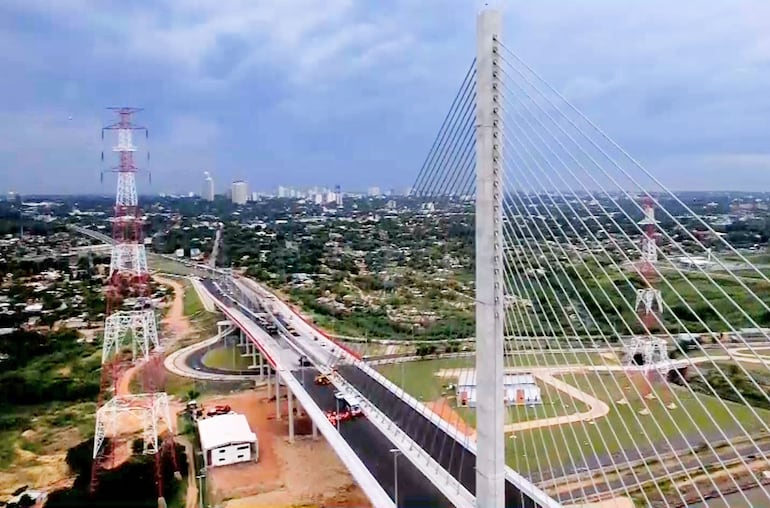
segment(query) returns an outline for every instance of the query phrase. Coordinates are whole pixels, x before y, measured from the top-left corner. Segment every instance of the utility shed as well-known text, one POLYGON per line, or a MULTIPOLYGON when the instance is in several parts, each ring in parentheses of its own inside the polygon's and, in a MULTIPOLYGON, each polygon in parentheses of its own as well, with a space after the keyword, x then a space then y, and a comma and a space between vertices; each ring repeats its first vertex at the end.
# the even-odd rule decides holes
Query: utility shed
MULTIPOLYGON (((541 404, 542 400, 541 391, 533 375, 528 373, 524 374, 504 374, 503 379, 504 403, 507 405, 520 405, 541 404)), ((476 374, 474 370, 465 370, 460 375, 456 386, 457 406, 476 407, 477 392, 476 379, 476 374)))
POLYGON ((256 434, 252 432, 245 416, 241 414, 229 413, 198 420, 198 431, 206 467, 213 467, 258 460, 258 443, 256 434))

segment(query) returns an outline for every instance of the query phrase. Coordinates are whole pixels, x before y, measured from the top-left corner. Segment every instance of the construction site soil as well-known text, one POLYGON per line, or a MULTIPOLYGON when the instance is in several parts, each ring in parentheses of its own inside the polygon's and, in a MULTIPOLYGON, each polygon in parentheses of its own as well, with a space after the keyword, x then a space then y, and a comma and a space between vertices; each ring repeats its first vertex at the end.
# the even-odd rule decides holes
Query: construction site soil
POLYGON ((296 438, 293 444, 288 442, 288 429, 285 400, 282 404, 283 420, 275 419, 275 402, 267 400, 265 390, 260 389, 232 395, 208 399, 203 402, 208 406, 223 404, 231 405, 232 410, 246 416, 253 431, 257 434, 259 449, 259 461, 209 469, 208 494, 210 504, 222 503, 229 508, 291 506, 296 505, 334 507, 369 507, 370 503, 364 494, 354 482, 350 474, 323 438, 314 441, 311 436, 312 426, 307 418, 301 416, 296 419, 296 438))

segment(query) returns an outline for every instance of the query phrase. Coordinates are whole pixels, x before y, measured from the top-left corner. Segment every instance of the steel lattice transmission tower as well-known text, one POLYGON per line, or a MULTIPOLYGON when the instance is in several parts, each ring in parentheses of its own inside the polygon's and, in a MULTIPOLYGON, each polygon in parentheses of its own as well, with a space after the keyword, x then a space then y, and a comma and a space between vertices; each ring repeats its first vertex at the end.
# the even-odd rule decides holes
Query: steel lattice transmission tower
POLYGON ((662 299, 660 290, 656 287, 657 279, 657 272, 655 266, 657 259, 657 251, 655 235, 658 222, 655 218, 655 210, 653 201, 649 196, 644 199, 643 205, 644 217, 638 224, 644 227, 644 232, 641 249, 641 265, 639 272, 644 284, 643 288, 637 289, 635 307, 641 323, 650 331, 659 326, 662 309, 662 299))
POLYGON ((117 143, 113 148, 119 159, 119 165, 111 169, 117 176, 117 190, 112 226, 113 243, 108 284, 106 291, 107 312, 102 352, 101 386, 96 417, 91 485, 91 493, 95 492, 100 472, 116 465, 116 450, 122 449, 122 455, 131 454, 129 439, 140 431, 143 442, 143 453, 156 455, 155 467, 159 506, 164 505, 160 454, 170 448, 173 458, 173 422, 170 416, 168 397, 163 388, 159 375, 161 347, 154 310, 149 299, 149 274, 143 236, 143 220, 138 204, 134 155, 138 148, 133 143, 133 131, 144 131, 147 137, 147 129, 132 123, 132 116, 139 108, 111 108, 118 116, 117 122, 102 129, 102 140, 106 131, 117 131, 117 143), (141 367, 142 387, 148 393, 128 394, 128 381, 120 378, 129 366, 141 367), (131 297, 142 310, 121 310, 125 300, 131 297), (160 437, 165 429, 166 439, 160 437))

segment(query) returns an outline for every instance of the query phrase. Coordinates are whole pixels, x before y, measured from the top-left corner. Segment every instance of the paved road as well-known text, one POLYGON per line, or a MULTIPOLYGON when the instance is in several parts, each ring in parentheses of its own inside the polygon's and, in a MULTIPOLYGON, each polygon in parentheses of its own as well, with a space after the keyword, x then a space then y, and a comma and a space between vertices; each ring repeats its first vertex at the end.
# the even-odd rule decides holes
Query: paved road
MULTIPOLYGON (((338 365, 338 373, 384 413, 459 481, 470 492, 475 495, 475 454, 409 405, 379 382, 354 365, 338 365)), ((352 433, 351 438, 357 443, 361 438, 360 448, 354 447, 354 442, 349 442, 379 482, 382 474, 382 487, 392 489, 392 473, 387 473, 388 465, 392 469, 392 458, 388 450, 393 447, 388 439, 384 436, 370 423, 350 422, 354 425, 366 426, 369 430, 364 434, 352 433), (378 444, 372 456, 373 444, 378 444)), ((426 484, 410 495, 410 499, 415 499, 417 504, 408 506, 443 506, 446 501, 431 483, 425 478, 426 484), (435 504, 429 504, 427 499, 435 499, 435 504), (429 491, 436 493, 431 495, 429 491)), ((506 481, 506 508, 539 508, 531 498, 523 495, 519 488, 510 481, 506 481)), ((306 338, 301 343, 316 352, 320 346, 310 339, 306 338)), ((330 398, 323 408, 331 409, 335 407, 332 391, 324 390, 330 398)), ((204 282, 207 289, 217 295, 222 295, 213 284, 204 282)), ((414 468, 414 473, 421 478, 425 477, 414 468)), ((399 475, 399 491, 401 492, 401 475, 399 475)), ((327 399, 318 399, 325 404, 327 399)), ((294 338, 292 342, 298 343, 294 338)))
MULTIPOLYGON (((341 425, 341 435, 384 489, 393 497, 395 480, 393 457, 389 450, 394 447, 387 437, 382 434, 371 422, 364 418, 353 421, 345 422, 341 425)), ((404 457, 398 457, 397 462, 398 472, 399 508, 449 508, 453 506, 424 475, 404 457)), ((312 368, 297 369, 292 373, 320 408, 325 411, 336 409, 337 405, 332 387, 314 385, 314 379, 318 371, 312 368)), ((228 301, 215 286, 209 282, 204 282, 205 288, 223 301, 228 301)), ((287 346, 284 341, 283 346, 287 346)))
MULTIPOLYGON (((475 495, 475 455, 396 395, 356 366, 352 365, 340 365, 337 372, 350 383, 363 395, 373 403, 459 481, 470 492, 475 495)), ((506 507, 536 508, 537 506, 530 498, 523 496, 518 488, 509 481, 506 481, 506 507)))
MULTIPOLYGON (((393 455, 388 451, 395 446, 370 422, 364 418, 341 423, 340 433, 386 491, 393 496, 394 486, 394 466, 393 455)), ((413 508, 449 508, 453 506, 423 474, 407 459, 402 456, 397 459, 399 499, 397 506, 413 508)), ((312 368, 305 368, 304 383, 302 370, 293 371, 294 376, 300 381, 319 407, 323 410, 335 410, 337 405, 333 387, 315 385, 313 381, 318 371, 312 368)))

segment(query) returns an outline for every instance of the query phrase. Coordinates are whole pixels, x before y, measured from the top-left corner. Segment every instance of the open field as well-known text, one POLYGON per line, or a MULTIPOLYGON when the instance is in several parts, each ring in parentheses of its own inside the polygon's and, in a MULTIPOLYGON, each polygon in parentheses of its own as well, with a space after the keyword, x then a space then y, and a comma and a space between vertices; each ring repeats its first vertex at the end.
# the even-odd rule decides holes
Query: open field
POLYGON ((212 348, 203 356, 202 360, 203 364, 209 367, 232 370, 246 370, 251 363, 251 356, 245 357, 241 356, 242 350, 235 345, 227 345, 212 348))
MULTIPOLYGON (((561 373, 557 378, 608 404, 611 409, 606 416, 593 420, 517 432, 506 439, 507 464, 522 473, 560 469, 572 464, 576 467, 584 466, 578 458, 616 454, 616 461, 623 458, 624 451, 630 456, 648 452, 649 443, 658 443, 662 449, 685 446, 685 438, 694 446, 706 441, 719 440, 736 434, 739 430, 733 416, 749 431, 758 431, 761 425, 745 406, 728 403, 732 416, 718 399, 702 394, 693 395, 689 390, 673 385, 658 383, 653 385, 653 399, 639 396, 648 393, 643 380, 629 377, 622 373, 587 372, 561 373)), ((419 399, 428 402, 446 397, 444 385, 452 380, 435 376, 440 371, 473 367, 474 358, 429 360, 379 366, 380 371, 394 382, 419 399)), ((585 411, 586 406, 554 388, 540 383, 545 404, 540 408, 513 407, 509 415, 509 422, 524 421, 585 411)), ((473 410, 455 407, 454 412, 470 425, 475 424, 473 410)), ((538 356, 538 365, 559 365, 560 355, 538 356)), ((601 364, 593 354, 583 354, 583 362, 573 361, 568 363, 601 364)), ((534 363, 534 359, 520 358, 518 364, 534 363)), ((761 416, 770 417, 770 411, 756 410, 761 416)))
POLYGON ((148 253, 148 262, 151 270, 166 273, 180 275, 189 275, 195 271, 181 262, 176 262, 167 258, 162 257, 156 254, 148 253))
MULTIPOLYGON (((435 375, 440 370, 462 369, 475 367, 475 356, 450 358, 381 365, 377 367, 380 372, 409 393, 421 400, 428 401, 435 400, 443 396, 443 387, 448 381, 435 375)), ((526 353, 528 354, 513 355, 506 358, 506 366, 510 367, 545 366, 550 366, 574 364, 601 365, 615 363, 595 353, 526 353)))
MULTIPOLYGON (((687 438, 691 444, 717 440, 736 433, 737 425, 718 399, 704 395, 693 395, 688 390, 674 386, 670 391, 657 384, 652 391, 657 398, 650 400, 640 398, 626 375, 618 373, 597 373, 571 374, 561 375, 562 380, 606 402, 611 408, 606 417, 596 419, 593 424, 576 423, 550 429, 537 429, 518 433, 515 439, 508 440, 506 453, 509 465, 523 471, 542 470, 549 461, 555 465, 573 464, 578 457, 618 453, 617 458, 622 458, 624 449, 627 453, 647 451, 650 442, 657 443, 665 450, 684 445, 687 438), (677 406, 673 409, 666 408, 671 403, 677 406), (646 409, 650 414, 639 413, 646 409)), ((734 415, 747 429, 756 430, 761 426, 746 407, 728 403, 734 415)), ((769 412, 757 411, 769 416, 769 412)), ((638 383, 637 389, 644 394, 638 383)))
POLYGON ((85 402, 76 404, 56 403, 26 407, 16 407, 3 413, 3 430, 0 434, 0 497, 6 498, 16 489, 25 484, 35 488, 45 488, 65 486, 72 480, 65 461, 67 449, 93 434, 95 403, 85 402))

